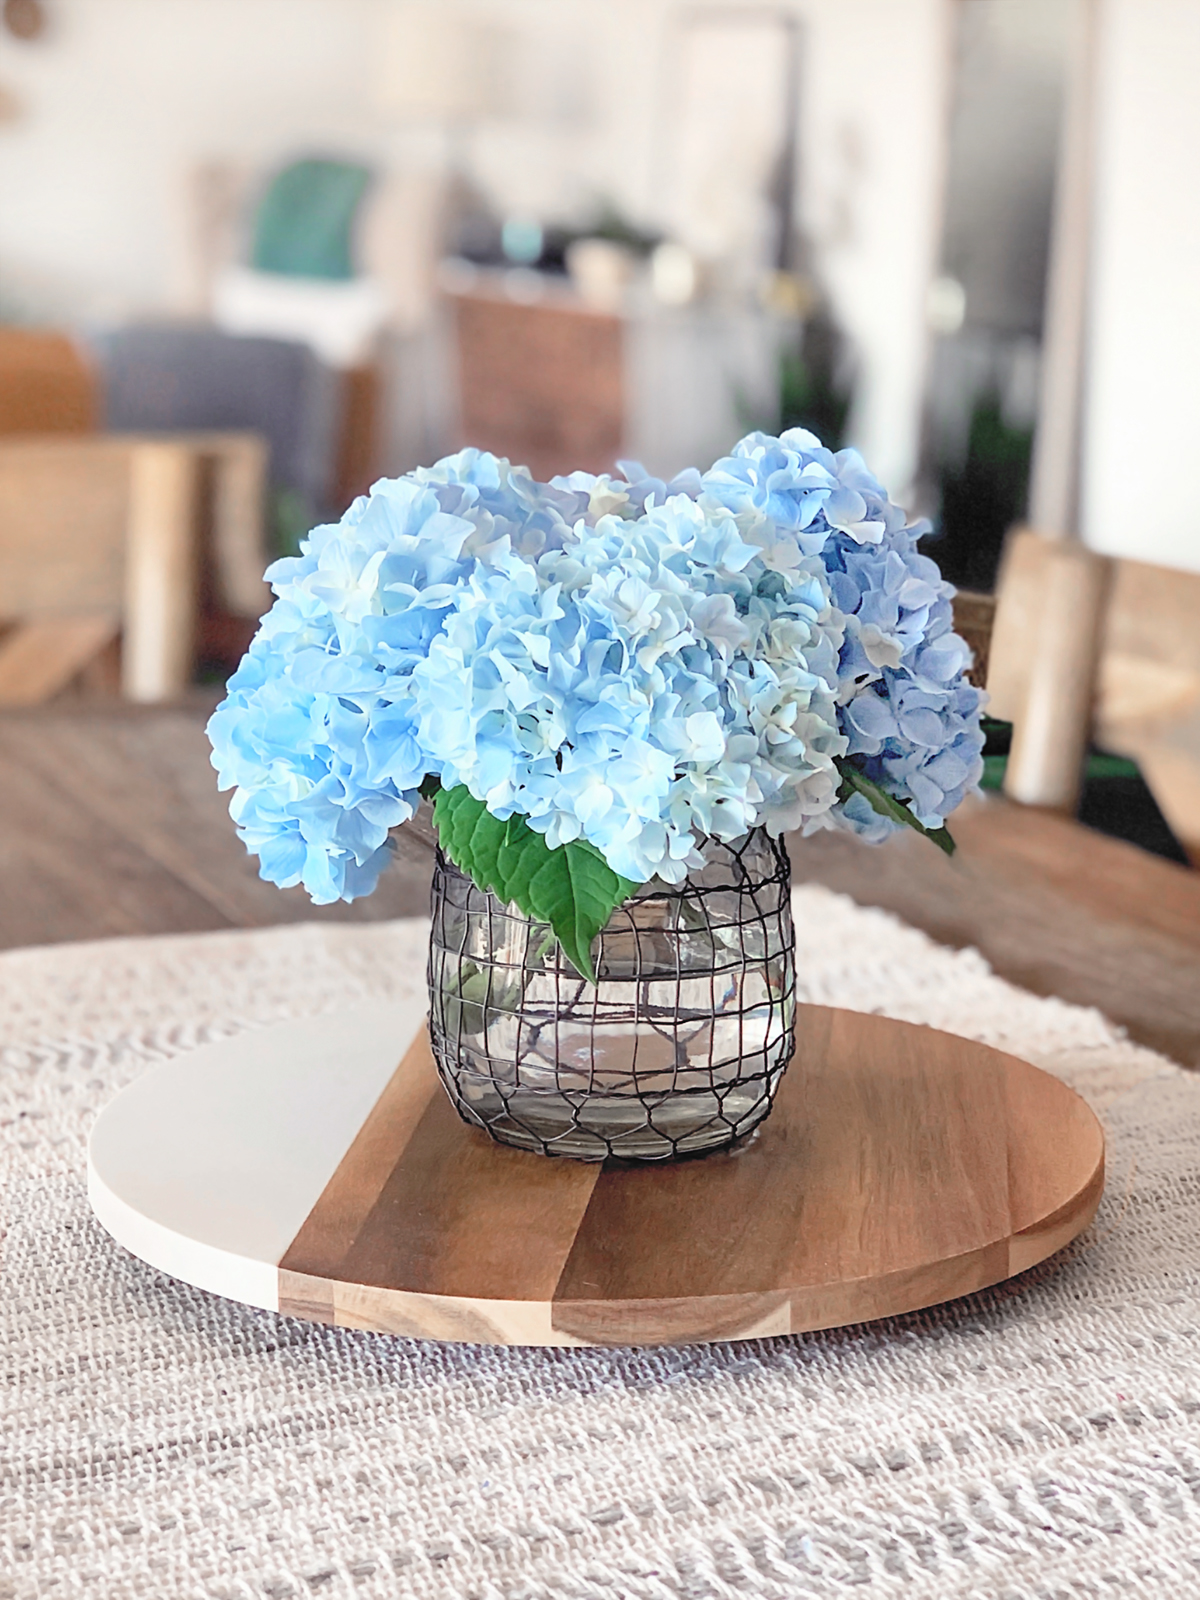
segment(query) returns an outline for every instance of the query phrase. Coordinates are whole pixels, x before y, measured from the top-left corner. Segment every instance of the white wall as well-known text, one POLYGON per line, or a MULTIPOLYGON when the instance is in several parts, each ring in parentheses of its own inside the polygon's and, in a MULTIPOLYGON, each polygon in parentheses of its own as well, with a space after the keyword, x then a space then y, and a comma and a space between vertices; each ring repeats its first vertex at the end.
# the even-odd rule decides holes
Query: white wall
POLYGON ((22 45, 0 30, 0 81, 19 95, 25 114, 0 132, 0 291, 52 303, 57 298, 76 305, 85 316, 161 306, 172 298, 182 185, 187 169, 201 157, 228 157, 270 161, 298 145, 326 145, 378 153, 382 129, 363 109, 362 85, 375 21, 375 0, 60 0, 48 9, 52 24, 42 41, 22 45))
POLYGON ((1200 572, 1200 496, 1192 482, 1200 438, 1200 47, 1199 0, 1108 0, 1103 9, 1097 209, 1083 460, 1084 537, 1100 551, 1200 572))
MULTIPOLYGON (((387 12, 401 0, 56 0, 45 40, 23 45, 0 31, 0 83, 23 101, 24 116, 0 128, 0 301, 81 319, 116 316, 178 304, 183 270, 182 190, 186 174, 198 161, 218 157, 266 165, 298 150, 339 149, 394 165, 429 163, 429 135, 398 127, 380 112, 376 87, 387 12)), ((897 492, 905 490, 915 468, 926 350, 923 301, 936 254, 951 0, 793 0, 807 24, 802 109, 802 213, 814 244, 814 258, 859 358, 860 382, 851 432, 876 469, 897 492)), ((468 142, 475 169, 502 206, 577 216, 605 194, 648 223, 662 213, 671 72, 678 0, 462 0, 513 31, 525 115, 484 125, 468 142)))

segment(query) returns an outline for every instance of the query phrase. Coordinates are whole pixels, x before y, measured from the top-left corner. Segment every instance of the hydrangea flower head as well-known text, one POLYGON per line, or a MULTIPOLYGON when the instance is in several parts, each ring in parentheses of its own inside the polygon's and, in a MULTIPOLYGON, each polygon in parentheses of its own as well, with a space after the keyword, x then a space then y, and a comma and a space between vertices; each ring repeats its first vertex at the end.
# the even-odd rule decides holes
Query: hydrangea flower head
MULTIPOLYGON (((714 497, 746 523, 767 518, 781 546, 820 559, 846 628, 838 666, 838 726, 848 739, 847 754, 864 773, 906 804, 926 828, 938 828, 981 778, 983 739, 979 718, 985 696, 965 679, 971 655, 964 641, 953 633, 952 587, 942 580, 936 564, 918 551, 918 541, 930 528, 925 520, 910 523, 854 450, 829 451, 809 432, 795 428, 776 438, 759 433, 749 435, 703 476, 701 498, 714 497)), ((899 825, 876 813, 862 795, 854 795, 821 820, 818 826, 841 825, 878 841, 899 825)))
POLYGON ((389 830, 412 817, 426 776, 465 786, 499 818, 520 813, 552 846, 585 838, 626 878, 682 880, 703 836, 738 837, 760 822, 781 831, 830 809, 846 739, 837 729, 837 663, 845 632, 820 563, 806 558, 781 574, 743 536, 732 511, 683 493, 645 494, 640 502, 567 479, 546 486, 494 456, 467 450, 430 468, 380 483, 335 525, 314 529, 297 557, 274 563, 267 575, 277 597, 209 726, 222 786, 235 789, 231 810, 264 875, 283 886, 302 882, 319 902, 369 892, 387 859, 389 830))
POLYGON ((375 487, 336 524, 314 529, 297 557, 276 562, 266 574, 277 597, 209 725, 214 760, 244 842, 260 856, 262 876, 285 886, 302 882, 318 903, 370 893, 387 858, 390 831, 413 816, 425 778, 466 787, 497 819, 519 814, 553 846, 586 839, 626 879, 682 881, 704 837, 844 824, 876 837, 890 826, 857 796, 840 803, 837 761, 850 757, 935 826, 978 775, 978 694, 961 679, 966 649, 950 632, 948 588, 915 546, 917 536, 852 452, 825 452, 811 435, 794 432, 777 439, 753 434, 708 473, 689 472, 668 483, 624 462, 622 478, 576 473, 545 485, 490 453, 469 450, 375 487))

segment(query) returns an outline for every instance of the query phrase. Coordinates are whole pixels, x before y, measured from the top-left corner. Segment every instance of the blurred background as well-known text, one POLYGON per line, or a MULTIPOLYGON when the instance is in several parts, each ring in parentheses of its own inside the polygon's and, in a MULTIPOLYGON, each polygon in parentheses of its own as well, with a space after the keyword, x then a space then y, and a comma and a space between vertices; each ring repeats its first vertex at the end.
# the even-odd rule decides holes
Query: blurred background
MULTIPOLYGON (((1200 510, 1185 478, 1198 430, 1200 203, 1200 0, 798 0, 690 5, 684 0, 6 0, 0 11, 0 630, 0 705, 72 712, 53 758, 40 711, 0 727, 0 788, 13 860, 51 830, 53 807, 27 776, 38 760, 61 790, 64 770, 87 771, 91 821, 61 824, 86 840, 105 780, 160 764, 163 860, 171 863, 170 812, 205 782, 127 719, 88 745, 87 727, 117 706, 212 703, 266 603, 261 567, 372 483, 470 442, 527 463, 538 476, 635 457, 660 476, 711 463, 751 427, 811 426, 829 446, 857 445, 894 497, 933 521, 927 548, 967 594, 959 609, 984 677, 1005 536, 1022 522, 1105 559, 1169 570, 1182 634, 1199 633, 1200 510)), ((1145 795, 1136 738, 1105 746, 1138 817, 1097 819, 1182 862, 1200 829, 1196 806, 1145 795)), ((1151 687, 1176 720, 1200 698, 1200 665, 1181 644, 1151 687)), ((57 937, 54 905, 80 894, 77 862, 39 921, 26 906, 21 937, 57 937)), ((198 867, 190 891, 213 901, 212 872, 198 867)), ((115 792, 104 827, 129 830, 115 792)), ((1124 672, 1125 704, 1152 691, 1124 672)))
MULTIPOLYGON (((661 474, 715 458, 748 426, 810 420, 831 444, 856 443, 894 494, 938 518, 955 578, 988 587, 1005 526, 1024 514, 1072 0, 799 0, 796 4, 692 5, 650 0, 10 0, 0 42, 0 313, 7 324, 64 331, 79 342, 96 389, 84 408, 98 425, 125 429, 259 425, 272 440, 273 538, 285 542, 309 516, 335 514, 375 473, 400 471, 469 440, 526 460, 536 473, 608 466, 624 452, 661 474), (267 372, 289 396, 295 382, 278 348, 238 357, 222 346, 250 336, 304 348, 324 371, 306 373, 307 405, 284 406, 267 372)), ((1164 76, 1185 71, 1175 27, 1198 27, 1189 0, 1109 4, 1113 27, 1134 33, 1143 61, 1114 41, 1105 92, 1110 275, 1169 250, 1177 216, 1157 215, 1136 171, 1158 167, 1154 189, 1186 189, 1200 113, 1163 103, 1164 76)))

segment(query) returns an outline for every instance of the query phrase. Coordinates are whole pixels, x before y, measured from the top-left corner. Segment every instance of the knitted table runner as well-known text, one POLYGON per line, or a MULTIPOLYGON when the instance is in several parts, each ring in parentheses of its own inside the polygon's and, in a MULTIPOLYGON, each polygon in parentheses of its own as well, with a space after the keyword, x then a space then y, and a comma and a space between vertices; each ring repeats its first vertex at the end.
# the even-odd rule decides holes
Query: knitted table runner
POLYGON ((337 1330, 249 1309, 178 1283, 127 1255, 92 1220, 83 1189, 85 1138, 97 1110, 147 1066, 206 1041, 365 998, 419 995, 423 984, 425 925, 315 926, 22 950, 0 956, 0 1111, 4 1244, 1 1304, 5 1394, 0 1524, 0 1597, 208 1600, 407 1596, 593 1600, 825 1596, 1136 1597, 1200 1593, 1200 1079, 1129 1043, 1097 1013, 1030 996, 995 978, 977 953, 943 950, 912 929, 816 887, 795 894, 802 998, 929 1023, 1021 1054, 1073 1083, 1099 1111, 1109 1134, 1109 1192, 1095 1225, 1062 1256, 999 1288, 916 1315, 826 1333, 677 1349, 524 1349, 444 1345, 337 1330))

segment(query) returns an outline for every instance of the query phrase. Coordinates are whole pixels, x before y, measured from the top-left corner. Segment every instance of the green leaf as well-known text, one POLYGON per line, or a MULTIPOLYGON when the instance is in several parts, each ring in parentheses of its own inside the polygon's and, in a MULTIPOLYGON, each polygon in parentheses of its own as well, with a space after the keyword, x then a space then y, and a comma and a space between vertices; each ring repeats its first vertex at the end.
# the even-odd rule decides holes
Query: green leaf
POLYGON ((910 827, 928 838, 949 856, 956 850, 955 840, 944 826, 937 829, 927 829, 905 804, 846 760, 840 758, 835 761, 842 780, 838 793, 838 799, 844 801, 854 792, 862 793, 875 812, 893 821, 910 827))
POLYGON ((479 887, 493 891, 504 898, 504 883, 498 868, 498 853, 506 836, 507 824, 482 808, 472 822, 466 817, 465 808, 460 806, 459 815, 462 819, 458 832, 472 863, 471 874, 479 887))
POLYGON ((551 924, 568 959, 591 984, 597 982, 591 952, 592 941, 607 924, 617 906, 629 898, 639 885, 616 874, 593 847, 581 841, 574 841, 548 853, 546 861, 529 881, 529 901, 533 915, 551 924))
POLYGON ((528 835, 534 833, 520 816, 513 816, 508 823, 505 838, 498 853, 497 863, 500 875, 509 903, 515 903, 523 908, 530 904, 530 887, 532 879, 544 863, 545 854, 529 841, 528 835))
POLYGON ((552 850, 541 834, 530 828, 523 817, 515 815, 502 822, 491 815, 463 784, 439 791, 434 802, 434 820, 442 850, 482 889, 493 891, 505 904, 514 904, 527 916, 550 924, 566 957, 589 983, 597 981, 590 947, 615 910, 637 890, 638 884, 615 873, 594 846, 580 839, 552 850))
POLYGON ((443 849, 459 864, 468 853, 467 839, 477 817, 479 803, 475 802, 465 786, 460 785, 448 790, 441 788, 434 802, 434 820, 443 849), (465 797, 467 805, 462 804, 465 797))

